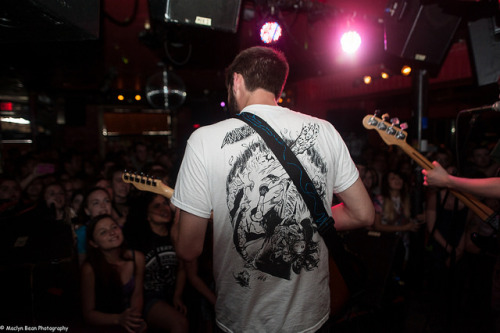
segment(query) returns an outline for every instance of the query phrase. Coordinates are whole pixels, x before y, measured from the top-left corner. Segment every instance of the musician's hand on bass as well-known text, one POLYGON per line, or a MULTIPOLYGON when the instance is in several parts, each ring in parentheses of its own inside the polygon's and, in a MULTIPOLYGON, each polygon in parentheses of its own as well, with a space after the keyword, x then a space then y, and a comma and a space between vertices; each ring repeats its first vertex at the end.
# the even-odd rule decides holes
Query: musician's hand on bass
POLYGON ((424 185, 429 186, 444 187, 448 187, 449 176, 450 176, 448 172, 436 161, 432 162, 434 168, 429 170, 423 169, 422 173, 424 176, 424 185))

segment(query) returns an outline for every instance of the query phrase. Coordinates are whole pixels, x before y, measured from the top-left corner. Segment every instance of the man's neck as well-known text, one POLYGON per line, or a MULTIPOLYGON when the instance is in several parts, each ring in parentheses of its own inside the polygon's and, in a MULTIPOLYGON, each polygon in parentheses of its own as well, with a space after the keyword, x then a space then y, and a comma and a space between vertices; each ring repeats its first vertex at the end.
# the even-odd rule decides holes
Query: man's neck
POLYGON ((243 104, 242 109, 247 106, 252 105, 259 104, 264 105, 277 106, 277 102, 276 102, 274 94, 270 92, 260 88, 259 88, 252 92, 248 92, 243 104))

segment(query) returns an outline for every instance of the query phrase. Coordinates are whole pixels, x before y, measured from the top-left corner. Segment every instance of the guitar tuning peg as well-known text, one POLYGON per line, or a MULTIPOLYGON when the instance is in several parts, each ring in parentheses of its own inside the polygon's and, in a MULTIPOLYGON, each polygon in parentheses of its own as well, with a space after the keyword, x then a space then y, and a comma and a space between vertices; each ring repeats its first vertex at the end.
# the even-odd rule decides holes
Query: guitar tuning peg
POLYGON ((399 118, 395 117, 396 118, 392 118, 390 121, 392 125, 396 125, 396 126, 400 124, 400 122, 399 118))
POLYGON ((386 114, 383 114, 381 118, 385 121, 387 121, 390 117, 388 113, 384 113, 386 114))
POLYGON ((381 111, 377 109, 377 110, 374 111, 374 116, 376 116, 380 115, 381 111))
POLYGON ((403 130, 406 130, 408 128, 408 124, 406 122, 401 124, 400 125, 399 127, 403 130))

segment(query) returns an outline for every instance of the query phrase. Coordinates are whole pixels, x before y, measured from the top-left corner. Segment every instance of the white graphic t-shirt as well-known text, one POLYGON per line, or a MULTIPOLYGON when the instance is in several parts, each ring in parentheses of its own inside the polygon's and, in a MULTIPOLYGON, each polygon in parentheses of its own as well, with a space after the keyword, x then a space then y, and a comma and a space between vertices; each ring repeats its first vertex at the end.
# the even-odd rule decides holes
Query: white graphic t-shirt
MULTIPOLYGON (((217 295, 216 318, 218 326, 223 330, 229 332, 315 332, 328 319, 330 307, 328 251, 315 226, 306 205, 286 172, 259 135, 245 123, 236 119, 229 119, 218 123, 198 129, 189 138, 172 200, 177 207, 197 216, 209 218, 213 209, 214 249, 214 275, 217 295)), ((243 111, 257 115, 266 121, 284 140, 302 163, 323 200, 326 209, 329 213, 333 195, 349 188, 358 179, 358 172, 340 135, 329 122, 277 106, 254 105, 246 107, 243 111)))

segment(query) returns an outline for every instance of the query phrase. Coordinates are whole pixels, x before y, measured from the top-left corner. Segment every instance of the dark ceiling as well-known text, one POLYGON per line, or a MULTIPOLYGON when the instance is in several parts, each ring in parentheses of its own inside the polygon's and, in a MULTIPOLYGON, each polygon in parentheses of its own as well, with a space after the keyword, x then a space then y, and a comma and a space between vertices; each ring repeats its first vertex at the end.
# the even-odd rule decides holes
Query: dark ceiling
MULTIPOLYGON (((285 23, 284 37, 277 47, 284 51, 291 65, 291 80, 325 74, 333 71, 346 70, 350 67, 331 56, 331 31, 345 25, 348 20, 362 25, 369 32, 371 43, 356 65, 381 62, 383 55, 383 26, 381 22, 388 0, 311 0, 307 1, 291 0, 242 0, 238 14, 239 22, 235 33, 176 24, 159 22, 154 18, 163 16, 156 8, 161 8, 167 0, 8 0, 1 0, 0 12, 0 95, 12 89, 12 82, 21 82, 27 90, 50 93, 67 93, 82 92, 102 96, 114 91, 143 91, 149 78, 162 70, 164 65, 183 80, 188 92, 199 93, 216 90, 223 90, 223 69, 241 49, 259 44, 257 28, 263 19, 272 12, 285 23)), ((190 4, 198 2, 223 5, 225 0, 180 0, 190 4)))
MULTIPOLYGON (((21 81, 28 90, 51 92, 93 92, 102 93, 119 90, 138 91, 144 89, 149 77, 161 71, 163 63, 185 82, 187 90, 198 92, 223 88, 223 70, 240 49, 259 44, 256 25, 270 12, 270 4, 276 4, 276 14, 286 23, 283 41, 276 46, 283 50, 291 63, 291 78, 315 75, 328 69, 331 64, 326 63, 325 47, 326 30, 336 18, 352 16, 367 22, 375 33, 380 34, 376 19, 382 16, 386 0, 360 0, 356 1, 340 0, 282 1, 242 1, 236 33, 182 25, 160 23, 152 17, 159 15, 156 11, 152 14, 150 8, 158 8, 158 0, 76 0, 72 1, 50 0, 1 0, 0 13, 0 90, 12 89, 7 85, 14 81, 21 81)), ((222 0, 211 0, 214 4, 222 0)))

